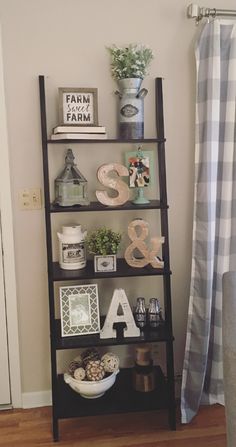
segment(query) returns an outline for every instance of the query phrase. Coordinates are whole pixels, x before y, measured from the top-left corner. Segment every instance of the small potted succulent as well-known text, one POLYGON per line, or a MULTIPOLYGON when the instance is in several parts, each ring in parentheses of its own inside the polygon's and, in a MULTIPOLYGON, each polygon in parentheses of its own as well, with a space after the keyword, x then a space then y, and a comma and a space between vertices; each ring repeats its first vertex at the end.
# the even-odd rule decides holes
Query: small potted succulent
POLYGON ((94 255, 94 268, 95 272, 99 272, 116 271, 116 256, 121 240, 121 232, 116 232, 107 227, 102 227, 92 231, 88 233, 85 240, 87 248, 90 253, 94 255))

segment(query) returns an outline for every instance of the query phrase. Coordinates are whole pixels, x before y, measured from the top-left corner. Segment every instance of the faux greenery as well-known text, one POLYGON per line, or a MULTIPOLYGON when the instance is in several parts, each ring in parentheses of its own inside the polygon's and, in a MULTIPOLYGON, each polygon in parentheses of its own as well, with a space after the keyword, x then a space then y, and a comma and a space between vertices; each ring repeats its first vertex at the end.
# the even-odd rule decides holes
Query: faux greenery
POLYGON ((143 79, 147 73, 147 70, 153 58, 153 54, 151 49, 143 45, 131 44, 125 47, 118 47, 115 45, 107 48, 110 54, 111 58, 111 67, 112 77, 116 80, 127 78, 139 78, 143 79))
POLYGON ((121 241, 121 235, 119 232, 115 232, 110 229, 105 227, 101 227, 89 233, 86 238, 86 242, 89 252, 96 255, 100 255, 105 256, 111 254, 116 254, 121 241))

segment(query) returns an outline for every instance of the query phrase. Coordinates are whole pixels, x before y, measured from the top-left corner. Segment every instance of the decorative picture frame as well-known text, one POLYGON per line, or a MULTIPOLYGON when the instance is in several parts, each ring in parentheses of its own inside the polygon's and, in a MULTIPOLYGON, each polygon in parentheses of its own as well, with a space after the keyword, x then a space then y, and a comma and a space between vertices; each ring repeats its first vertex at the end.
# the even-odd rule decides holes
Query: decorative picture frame
POLYGON ((83 335, 99 333, 100 331, 99 305, 98 300, 98 291, 97 284, 90 284, 86 285, 66 286, 60 287, 60 302, 61 324, 61 329, 62 337, 83 335))
POLYGON ((116 255, 112 254, 114 255, 94 255, 94 268, 95 272, 115 272, 116 270, 117 263, 116 262, 116 255))
POLYGON ((141 150, 139 149, 135 151, 129 151, 125 152, 125 164, 129 171, 129 175, 128 184, 129 188, 140 188, 147 187, 153 183, 154 170, 153 165, 153 151, 141 150))
POLYGON ((59 120, 61 125, 74 126, 98 126, 98 93, 97 88, 59 88, 59 120))

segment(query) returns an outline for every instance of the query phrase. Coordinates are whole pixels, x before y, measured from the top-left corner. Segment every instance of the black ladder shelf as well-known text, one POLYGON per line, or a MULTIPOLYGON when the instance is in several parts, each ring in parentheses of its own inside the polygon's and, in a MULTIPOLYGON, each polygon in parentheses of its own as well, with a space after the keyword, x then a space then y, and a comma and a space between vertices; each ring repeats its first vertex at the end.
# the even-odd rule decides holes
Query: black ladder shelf
MULTIPOLYGON (((59 440, 59 420, 61 419, 94 415, 166 409, 168 413, 169 426, 171 430, 176 430, 176 411, 174 381, 173 341, 171 301, 171 275, 169 257, 168 212, 166 181, 165 146, 163 107, 163 99, 162 78, 156 78, 155 83, 156 105, 156 125, 158 138, 147 138, 140 140, 122 140, 118 139, 96 140, 48 140, 47 128, 45 82, 45 77, 40 74, 39 79, 42 144, 44 188, 46 237, 50 323, 51 357, 52 403, 53 437, 55 442, 59 440), (156 145, 158 161, 158 173, 160 198, 140 207, 138 209, 156 209, 160 210, 161 232, 165 239, 162 249, 164 264, 164 269, 154 269, 149 266, 142 269, 136 269, 127 265, 124 259, 119 259, 117 272, 107 274, 103 273, 95 274, 90 261, 85 269, 72 271, 60 269, 59 264, 53 261, 51 216, 56 213, 110 211, 111 209, 97 202, 93 202, 86 206, 77 206, 64 208, 50 204, 48 145, 53 144, 107 144, 112 143, 123 144, 128 142, 137 143, 151 143, 156 145), (114 339, 100 339, 98 335, 76 336, 63 338, 61 335, 60 322, 55 316, 54 282, 59 281, 65 282, 75 280, 122 277, 148 276, 159 275, 163 278, 164 302, 164 325, 154 331, 146 331, 142 337, 128 338, 118 337, 114 339), (57 372, 56 354, 58 350, 84 348, 91 346, 120 345, 153 342, 165 343, 166 351, 166 378, 160 367, 156 367, 157 387, 153 392, 145 393, 136 392, 132 388, 130 368, 122 368, 115 383, 111 389, 98 399, 89 400, 83 398, 64 383, 63 376, 57 372)), ((114 209, 123 212, 137 208, 133 203, 129 202, 122 206, 114 209)))

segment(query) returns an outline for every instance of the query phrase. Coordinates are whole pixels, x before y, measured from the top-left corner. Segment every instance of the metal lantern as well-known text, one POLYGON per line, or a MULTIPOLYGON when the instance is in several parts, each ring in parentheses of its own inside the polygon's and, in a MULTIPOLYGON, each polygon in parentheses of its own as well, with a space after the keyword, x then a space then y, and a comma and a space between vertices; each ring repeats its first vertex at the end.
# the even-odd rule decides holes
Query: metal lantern
POLYGON ((61 206, 88 205, 89 201, 87 195, 87 181, 81 173, 76 166, 74 162, 75 158, 73 154, 72 149, 68 149, 66 154, 65 161, 65 166, 63 170, 55 180, 55 203, 61 206))

